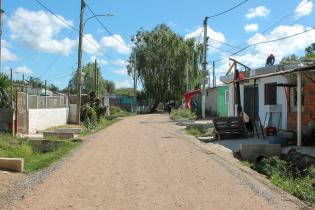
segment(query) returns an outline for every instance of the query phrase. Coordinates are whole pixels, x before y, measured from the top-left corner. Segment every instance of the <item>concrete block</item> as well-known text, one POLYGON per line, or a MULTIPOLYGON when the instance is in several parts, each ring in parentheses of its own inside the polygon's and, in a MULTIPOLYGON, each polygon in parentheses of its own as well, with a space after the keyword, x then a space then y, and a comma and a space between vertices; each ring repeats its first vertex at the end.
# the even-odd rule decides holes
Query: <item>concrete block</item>
POLYGON ((248 160, 248 161, 256 163, 256 162, 260 162, 263 158, 275 156, 280 156, 281 152, 281 145, 279 144, 241 144, 240 147, 240 153, 243 160, 248 160))
POLYGON ((43 137, 44 139, 48 139, 50 137, 55 137, 55 138, 63 140, 64 139, 70 139, 75 137, 75 134, 73 133, 62 132, 50 131, 44 131, 43 133, 43 137))
POLYGON ((0 158, 0 169, 5 170, 16 172, 20 172, 23 173, 24 169, 24 159, 22 158, 0 158))
POLYGON ((33 150, 37 152, 49 152, 53 151, 58 148, 57 147, 65 142, 66 141, 60 140, 56 140, 52 141, 44 139, 33 139, 29 141, 31 145, 33 150))
POLYGON ((193 128, 195 128, 201 130, 206 130, 210 128, 214 128, 214 126, 213 122, 200 122, 196 121, 196 122, 187 123, 186 126, 188 129, 193 128))
POLYGON ((57 128, 53 131, 63 133, 71 133, 79 135, 81 133, 82 129, 83 128, 57 128))

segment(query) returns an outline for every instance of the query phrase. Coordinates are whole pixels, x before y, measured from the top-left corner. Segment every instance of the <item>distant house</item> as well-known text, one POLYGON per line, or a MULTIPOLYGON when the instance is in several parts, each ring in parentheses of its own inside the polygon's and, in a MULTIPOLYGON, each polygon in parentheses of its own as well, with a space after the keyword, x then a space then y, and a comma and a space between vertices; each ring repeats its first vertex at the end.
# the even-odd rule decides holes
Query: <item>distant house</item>
MULTIPOLYGON (((209 88, 206 89, 206 116, 211 117, 218 116, 223 117, 228 115, 228 96, 229 89, 228 91, 228 86, 224 85, 224 86, 213 87, 209 88)), ((201 91, 199 90, 195 90, 188 92, 185 94, 186 106, 187 108, 197 110, 197 113, 201 113, 201 91)))

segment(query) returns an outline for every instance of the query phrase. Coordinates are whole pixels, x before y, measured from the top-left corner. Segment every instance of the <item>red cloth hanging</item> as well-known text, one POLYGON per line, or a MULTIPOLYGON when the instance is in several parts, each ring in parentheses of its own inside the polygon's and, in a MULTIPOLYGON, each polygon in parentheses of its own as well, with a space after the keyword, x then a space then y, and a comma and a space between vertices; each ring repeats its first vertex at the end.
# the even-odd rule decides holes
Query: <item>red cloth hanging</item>
POLYGON ((200 89, 196 90, 190 91, 184 94, 186 104, 186 108, 190 109, 192 108, 191 105, 191 100, 194 95, 200 92, 200 89))

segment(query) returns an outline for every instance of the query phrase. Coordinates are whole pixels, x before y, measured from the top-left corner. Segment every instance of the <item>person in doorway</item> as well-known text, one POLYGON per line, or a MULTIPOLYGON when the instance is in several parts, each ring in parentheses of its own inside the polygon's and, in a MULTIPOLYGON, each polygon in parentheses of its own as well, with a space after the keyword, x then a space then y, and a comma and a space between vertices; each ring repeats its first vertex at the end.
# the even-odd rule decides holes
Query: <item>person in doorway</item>
POLYGON ((270 54, 267 59, 266 62, 266 66, 273 66, 275 61, 275 58, 273 54, 270 54))

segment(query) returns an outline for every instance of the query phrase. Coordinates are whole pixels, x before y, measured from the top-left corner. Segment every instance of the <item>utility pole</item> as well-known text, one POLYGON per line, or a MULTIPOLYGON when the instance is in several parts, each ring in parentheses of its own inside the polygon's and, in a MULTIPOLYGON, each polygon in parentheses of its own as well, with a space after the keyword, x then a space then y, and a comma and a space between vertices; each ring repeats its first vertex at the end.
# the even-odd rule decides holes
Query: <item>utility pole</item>
POLYGON ((206 95, 206 83, 207 65, 207 56, 206 58, 207 50, 207 43, 208 39, 207 34, 207 23, 208 17, 205 17, 203 26, 204 28, 204 33, 203 50, 203 55, 202 72, 202 92, 202 118, 205 119, 205 113, 206 95))
POLYGON ((97 59, 95 59, 94 68, 94 84, 95 82, 94 86, 96 98, 97 96, 97 59))
POLYGON ((136 107, 136 86, 137 82, 136 77, 137 63, 137 58, 136 53, 135 51, 135 55, 134 68, 134 98, 133 102, 134 100, 133 110, 135 113, 136 109, 135 111, 136 107))
POLYGON ((81 0, 81 4, 80 19, 80 24, 79 37, 78 56, 78 62, 77 77, 78 75, 77 81, 78 85, 77 83, 77 118, 76 120, 78 125, 80 125, 80 118, 81 100, 81 86, 83 82, 82 77, 82 42, 84 26, 84 18, 85 8, 85 4, 84 0, 81 0))
POLYGON ((11 67, 10 71, 10 75, 11 87, 11 107, 13 107, 13 71, 11 67))
POLYGON ((187 64, 187 62, 185 66, 186 70, 186 92, 190 91, 189 90, 189 68, 187 64))
POLYGON ((192 59, 192 68, 191 83, 191 89, 194 89, 194 71, 195 69, 194 70, 195 65, 195 61, 194 63, 195 59, 195 53, 194 55, 195 51, 195 47, 193 44, 192 59))
POLYGON ((2 64, 2 15, 4 11, 2 9, 2 0, 0 0, 0 73, 2 70, 2 66, 1 68, 2 64))
POLYGON ((213 87, 216 87, 216 82, 215 69, 215 63, 213 60, 213 87))

